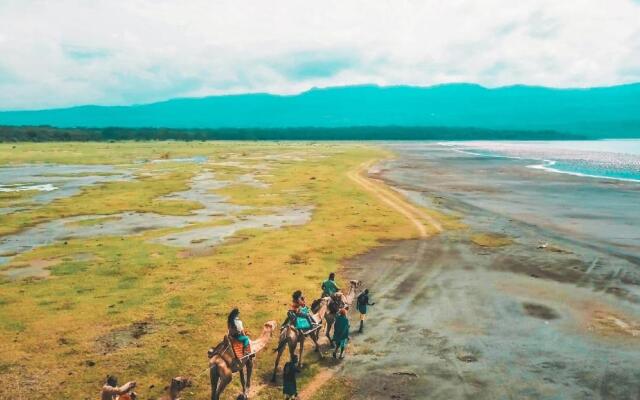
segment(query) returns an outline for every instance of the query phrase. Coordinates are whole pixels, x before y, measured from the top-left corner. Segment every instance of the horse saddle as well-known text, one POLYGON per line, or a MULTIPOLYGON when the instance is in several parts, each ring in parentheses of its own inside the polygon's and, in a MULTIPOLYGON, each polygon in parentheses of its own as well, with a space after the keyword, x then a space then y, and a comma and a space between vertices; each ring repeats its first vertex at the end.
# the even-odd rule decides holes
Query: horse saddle
POLYGON ((228 336, 234 355, 237 359, 240 359, 244 357, 244 347, 242 342, 235 338, 231 336, 228 336))
POLYGON ((308 319, 304 317, 296 317, 295 327, 300 330, 305 331, 311 329, 311 325, 308 319))

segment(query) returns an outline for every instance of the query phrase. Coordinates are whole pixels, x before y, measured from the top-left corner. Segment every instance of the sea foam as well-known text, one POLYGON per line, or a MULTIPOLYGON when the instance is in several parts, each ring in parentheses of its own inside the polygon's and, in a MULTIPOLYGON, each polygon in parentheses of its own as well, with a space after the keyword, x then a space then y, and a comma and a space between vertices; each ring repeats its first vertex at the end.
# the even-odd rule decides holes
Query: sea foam
POLYGON ((475 156, 500 157, 536 161, 529 168, 537 169, 551 172, 568 174, 585 177, 614 179, 618 180, 640 182, 640 140, 608 140, 606 141, 588 141, 580 142, 574 141, 520 142, 487 141, 465 142, 454 142, 442 143, 454 150, 471 154, 475 156))

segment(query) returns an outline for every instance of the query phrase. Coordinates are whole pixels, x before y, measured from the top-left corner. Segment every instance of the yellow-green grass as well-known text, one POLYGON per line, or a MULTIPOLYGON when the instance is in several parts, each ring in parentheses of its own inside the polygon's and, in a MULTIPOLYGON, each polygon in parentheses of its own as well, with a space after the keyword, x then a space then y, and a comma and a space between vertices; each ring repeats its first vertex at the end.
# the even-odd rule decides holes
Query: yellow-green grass
POLYGON ((12 145, 6 144, 0 144, 0 160, 8 164, 43 163, 84 164, 129 164, 137 161, 161 159, 167 151, 170 158, 182 158, 203 155, 202 149, 206 148, 208 152, 229 148, 227 144, 223 142, 214 143, 208 142, 204 144, 200 142, 128 142, 124 141, 112 143, 76 143, 72 142, 58 143, 20 143, 12 145))
POLYGON ((0 192, 0 208, 7 207, 12 207, 18 205, 25 205, 25 203, 40 192, 35 190, 22 190, 24 191, 4 192, 0 192))
POLYGON ((335 377, 321 386, 312 396, 310 400, 322 400, 333 399, 331 400, 349 399, 352 397, 354 389, 352 383, 344 377, 340 376, 339 377, 335 377))
POLYGON ((94 176, 103 176, 101 177, 110 176, 116 176, 121 174, 115 172, 79 172, 75 173, 46 173, 38 175, 41 177, 48 177, 57 178, 61 177, 70 178, 74 178, 94 176))
POLYGON ((513 240, 507 236, 501 234, 493 233, 478 233, 471 236, 471 241, 475 244, 479 246, 486 247, 500 247, 509 245, 513 243, 513 240))
POLYGON ((117 221, 122 218, 118 216, 105 216, 103 217, 99 217, 80 220, 67 223, 67 225, 74 226, 92 226, 101 224, 107 222, 117 221))
MULTIPOLYGON (((37 249, 17 257, 16 262, 45 259, 60 259, 46 280, 0 281, 0 386, 9 398, 95 398, 106 373, 116 373, 121 380, 137 379, 142 398, 157 397, 173 375, 194 375, 206 367, 206 349, 223 338, 226 314, 237 305, 248 329, 256 336, 266 320, 282 320, 293 291, 300 288, 314 299, 319 293, 319 285, 328 272, 339 270, 341 260, 366 251, 383 240, 413 237, 414 229, 410 222, 354 184, 346 175, 365 161, 388 156, 383 150, 358 144, 250 143, 130 143, 102 144, 18 144, 27 154, 9 152, 6 145, 0 145, 0 158, 13 162, 118 163, 129 164, 138 159, 158 157, 163 151, 177 157, 204 155, 213 161, 232 160, 252 165, 269 164, 269 173, 260 179, 271 185, 265 190, 237 184, 219 190, 233 202, 260 210, 265 207, 298 205, 313 206, 312 220, 305 225, 272 230, 251 229, 239 233, 209 254, 185 258, 180 249, 146 241, 158 233, 151 230, 135 236, 82 238, 37 249), (152 332, 106 354, 99 338, 109 338, 138 320, 152 324, 152 332), (263 156, 290 154, 302 159, 255 160, 263 156), (73 257, 89 253, 91 258, 73 257), (304 258, 303 264, 290 261, 304 258)), ((196 208, 196 204, 158 200, 158 196, 185 189, 189 179, 201 169, 217 170, 215 166, 172 163, 171 171, 128 182, 109 183, 86 189, 81 194, 10 217, 10 232, 27 225, 70 215, 107 215, 129 210, 185 214, 196 208)), ((260 354, 254 384, 264 383, 272 367, 274 338, 269 349, 260 354)), ((200 376, 183 397, 187 399, 206 398, 210 390, 207 376, 200 376)), ((308 366, 304 380, 320 367, 308 344, 308 366)), ((280 387, 264 387, 259 398, 281 398, 280 387)), ((237 376, 224 398, 235 398, 238 382, 237 376)))

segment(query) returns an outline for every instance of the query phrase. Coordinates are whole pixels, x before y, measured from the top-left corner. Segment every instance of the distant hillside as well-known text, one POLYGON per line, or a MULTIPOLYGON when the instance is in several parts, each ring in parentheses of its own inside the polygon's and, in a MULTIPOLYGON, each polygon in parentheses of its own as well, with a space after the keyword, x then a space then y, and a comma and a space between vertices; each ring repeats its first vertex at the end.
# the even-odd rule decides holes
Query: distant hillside
POLYGON ((251 94, 179 99, 144 105, 111 107, 107 106, 85 106, 53 110, 0 112, 0 125, 50 125, 60 127, 158 127, 179 129, 258 128, 318 127, 323 128, 370 126, 476 127, 482 129, 513 130, 552 130, 585 134, 595 137, 640 137, 640 84, 584 89, 554 89, 538 87, 518 86, 490 89, 470 84, 450 84, 423 88, 402 86, 394 87, 360 86, 314 89, 297 95, 287 96, 264 94, 251 94))
POLYGON ((230 128, 185 130, 161 128, 58 128, 46 126, 0 126, 0 142, 18 142, 31 141, 35 142, 56 141, 97 141, 120 140, 472 140, 490 140, 494 139, 509 140, 579 140, 588 138, 584 136, 552 131, 536 131, 492 130, 472 128, 424 127, 360 127, 338 128, 283 128, 261 129, 248 128, 240 129, 230 128))

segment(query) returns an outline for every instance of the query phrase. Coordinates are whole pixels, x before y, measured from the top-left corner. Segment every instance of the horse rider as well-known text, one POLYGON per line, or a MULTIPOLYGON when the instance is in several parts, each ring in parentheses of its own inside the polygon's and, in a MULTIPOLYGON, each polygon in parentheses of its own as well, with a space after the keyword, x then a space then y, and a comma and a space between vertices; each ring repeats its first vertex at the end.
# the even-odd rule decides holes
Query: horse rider
POLYGON ((243 323, 239 317, 240 312, 238 308, 234 308, 230 313, 227 320, 228 325, 229 335, 242 343, 243 347, 243 355, 250 355, 250 340, 246 333, 244 329, 243 323))
POLYGON ((102 388, 101 393, 101 400, 115 400, 117 397, 124 400, 125 398, 124 396, 129 399, 135 399, 136 397, 135 393, 131 391, 136 387, 136 382, 134 381, 127 382, 126 385, 118 386, 118 381, 116 376, 108 375, 105 383, 102 388))
POLYGON ((313 319, 310 314, 309 308, 306 306, 306 302, 301 290, 296 290, 292 295, 292 304, 290 309, 287 315, 287 318, 281 327, 285 327, 288 322, 293 322, 294 327, 296 325, 295 322, 297 317, 301 317, 306 319, 312 327, 318 325, 313 319))
POLYGON ((328 279, 322 282, 321 287, 323 292, 322 293, 322 297, 332 296, 335 293, 340 291, 340 289, 337 285, 335 281, 335 273, 333 272, 332 271, 329 275, 328 279))

